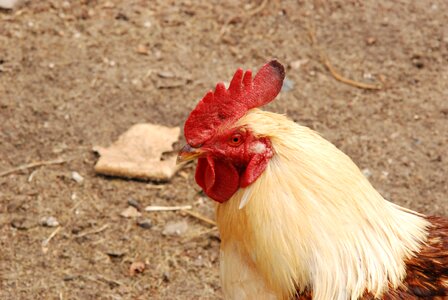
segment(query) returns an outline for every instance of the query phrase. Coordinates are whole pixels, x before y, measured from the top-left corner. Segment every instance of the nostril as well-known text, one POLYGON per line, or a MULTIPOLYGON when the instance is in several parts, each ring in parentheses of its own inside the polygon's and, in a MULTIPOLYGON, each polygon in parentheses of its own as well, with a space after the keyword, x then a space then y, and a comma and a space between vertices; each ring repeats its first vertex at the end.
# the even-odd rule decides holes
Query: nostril
POLYGON ((191 152, 193 148, 188 144, 186 144, 182 149, 183 152, 191 152))

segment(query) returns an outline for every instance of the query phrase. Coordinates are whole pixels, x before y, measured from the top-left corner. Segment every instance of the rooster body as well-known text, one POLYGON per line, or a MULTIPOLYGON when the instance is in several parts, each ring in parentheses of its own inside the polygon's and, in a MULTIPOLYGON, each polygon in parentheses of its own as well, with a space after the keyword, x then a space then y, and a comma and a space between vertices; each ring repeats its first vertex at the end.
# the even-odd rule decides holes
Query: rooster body
POLYGON ((221 279, 226 299, 411 299, 445 299, 448 295, 448 221, 440 218, 429 218, 389 202, 376 191, 348 156, 313 131, 289 120, 284 116, 259 110, 255 108, 272 100, 278 94, 284 75, 283 67, 274 61, 264 66, 252 82, 238 70, 227 91, 218 85, 213 98, 208 94, 186 122, 185 131, 189 145, 181 152, 180 157, 199 158, 195 179, 209 196, 220 203, 217 208, 217 221, 221 237, 221 279), (219 110, 219 99, 226 103, 224 112, 219 110), (194 128, 202 112, 201 126, 194 128), (235 106, 237 117, 231 114, 235 106), (264 94, 259 93, 256 89, 264 89, 264 94), (227 105, 234 99, 234 106, 227 105), (219 120, 213 123, 215 115, 219 120))

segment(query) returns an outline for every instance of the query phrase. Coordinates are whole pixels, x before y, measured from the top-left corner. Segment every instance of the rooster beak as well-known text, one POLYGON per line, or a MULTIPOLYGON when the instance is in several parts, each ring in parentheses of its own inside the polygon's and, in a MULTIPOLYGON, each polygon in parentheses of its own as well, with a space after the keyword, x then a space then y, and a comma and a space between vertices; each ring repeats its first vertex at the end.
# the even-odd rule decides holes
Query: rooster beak
POLYGON ((185 162, 191 161, 201 156, 204 152, 205 151, 200 148, 194 148, 187 144, 179 151, 177 159, 177 164, 185 162))

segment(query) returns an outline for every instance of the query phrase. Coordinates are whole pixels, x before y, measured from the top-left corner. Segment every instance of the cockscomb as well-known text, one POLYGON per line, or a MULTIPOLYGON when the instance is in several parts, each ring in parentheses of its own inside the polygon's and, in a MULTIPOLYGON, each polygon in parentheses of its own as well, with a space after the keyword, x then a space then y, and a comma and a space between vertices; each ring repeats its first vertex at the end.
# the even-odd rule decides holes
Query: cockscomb
POLYGON ((214 91, 209 91, 190 114, 185 124, 184 131, 187 142, 193 147, 198 147, 213 136, 219 129, 227 124, 234 122, 246 114, 248 110, 262 106, 273 100, 280 92, 285 74, 284 68, 277 60, 273 60, 263 66, 252 80, 252 74, 251 70, 244 72, 241 68, 237 70, 232 79, 227 90, 224 83, 218 83, 214 91))

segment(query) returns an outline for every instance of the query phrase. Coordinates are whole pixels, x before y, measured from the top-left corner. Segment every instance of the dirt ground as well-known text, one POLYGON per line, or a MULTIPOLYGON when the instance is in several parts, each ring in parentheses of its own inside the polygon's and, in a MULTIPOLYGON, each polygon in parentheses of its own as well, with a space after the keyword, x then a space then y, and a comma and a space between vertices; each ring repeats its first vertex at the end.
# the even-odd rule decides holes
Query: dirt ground
POLYGON ((448 1, 443 1, 258 1, 101 1, 91 0, 55 1, 30 1, 14 11, 0 11, 0 172, 28 163, 58 159, 70 159, 65 163, 26 169, 0 177, 0 299, 222 299, 218 275, 219 259, 219 239, 215 228, 180 212, 143 213, 141 219, 151 219, 152 228, 139 227, 136 219, 119 216, 130 200, 145 205, 193 205, 195 210, 213 219, 213 203, 204 197, 194 182, 194 165, 188 166, 168 183, 133 181, 95 175, 93 167, 98 157, 91 150, 94 145, 108 145, 134 123, 149 122, 180 127, 196 103, 217 81, 229 81, 237 67, 256 69, 274 56, 287 66, 288 88, 266 109, 289 115, 293 119, 318 131, 352 157, 379 191, 393 202, 427 214, 448 215, 448 1), (338 72, 356 81, 384 85, 380 91, 360 89, 335 80, 319 58, 325 53, 338 72), (187 222, 189 228, 178 236, 162 235, 167 222, 187 222), (143 273, 129 276, 129 268, 133 262, 144 262, 146 267, 143 273), (40 219, 55 216, 61 228, 40 226, 40 219), (72 180, 73 170, 85 178, 82 184, 72 180))

